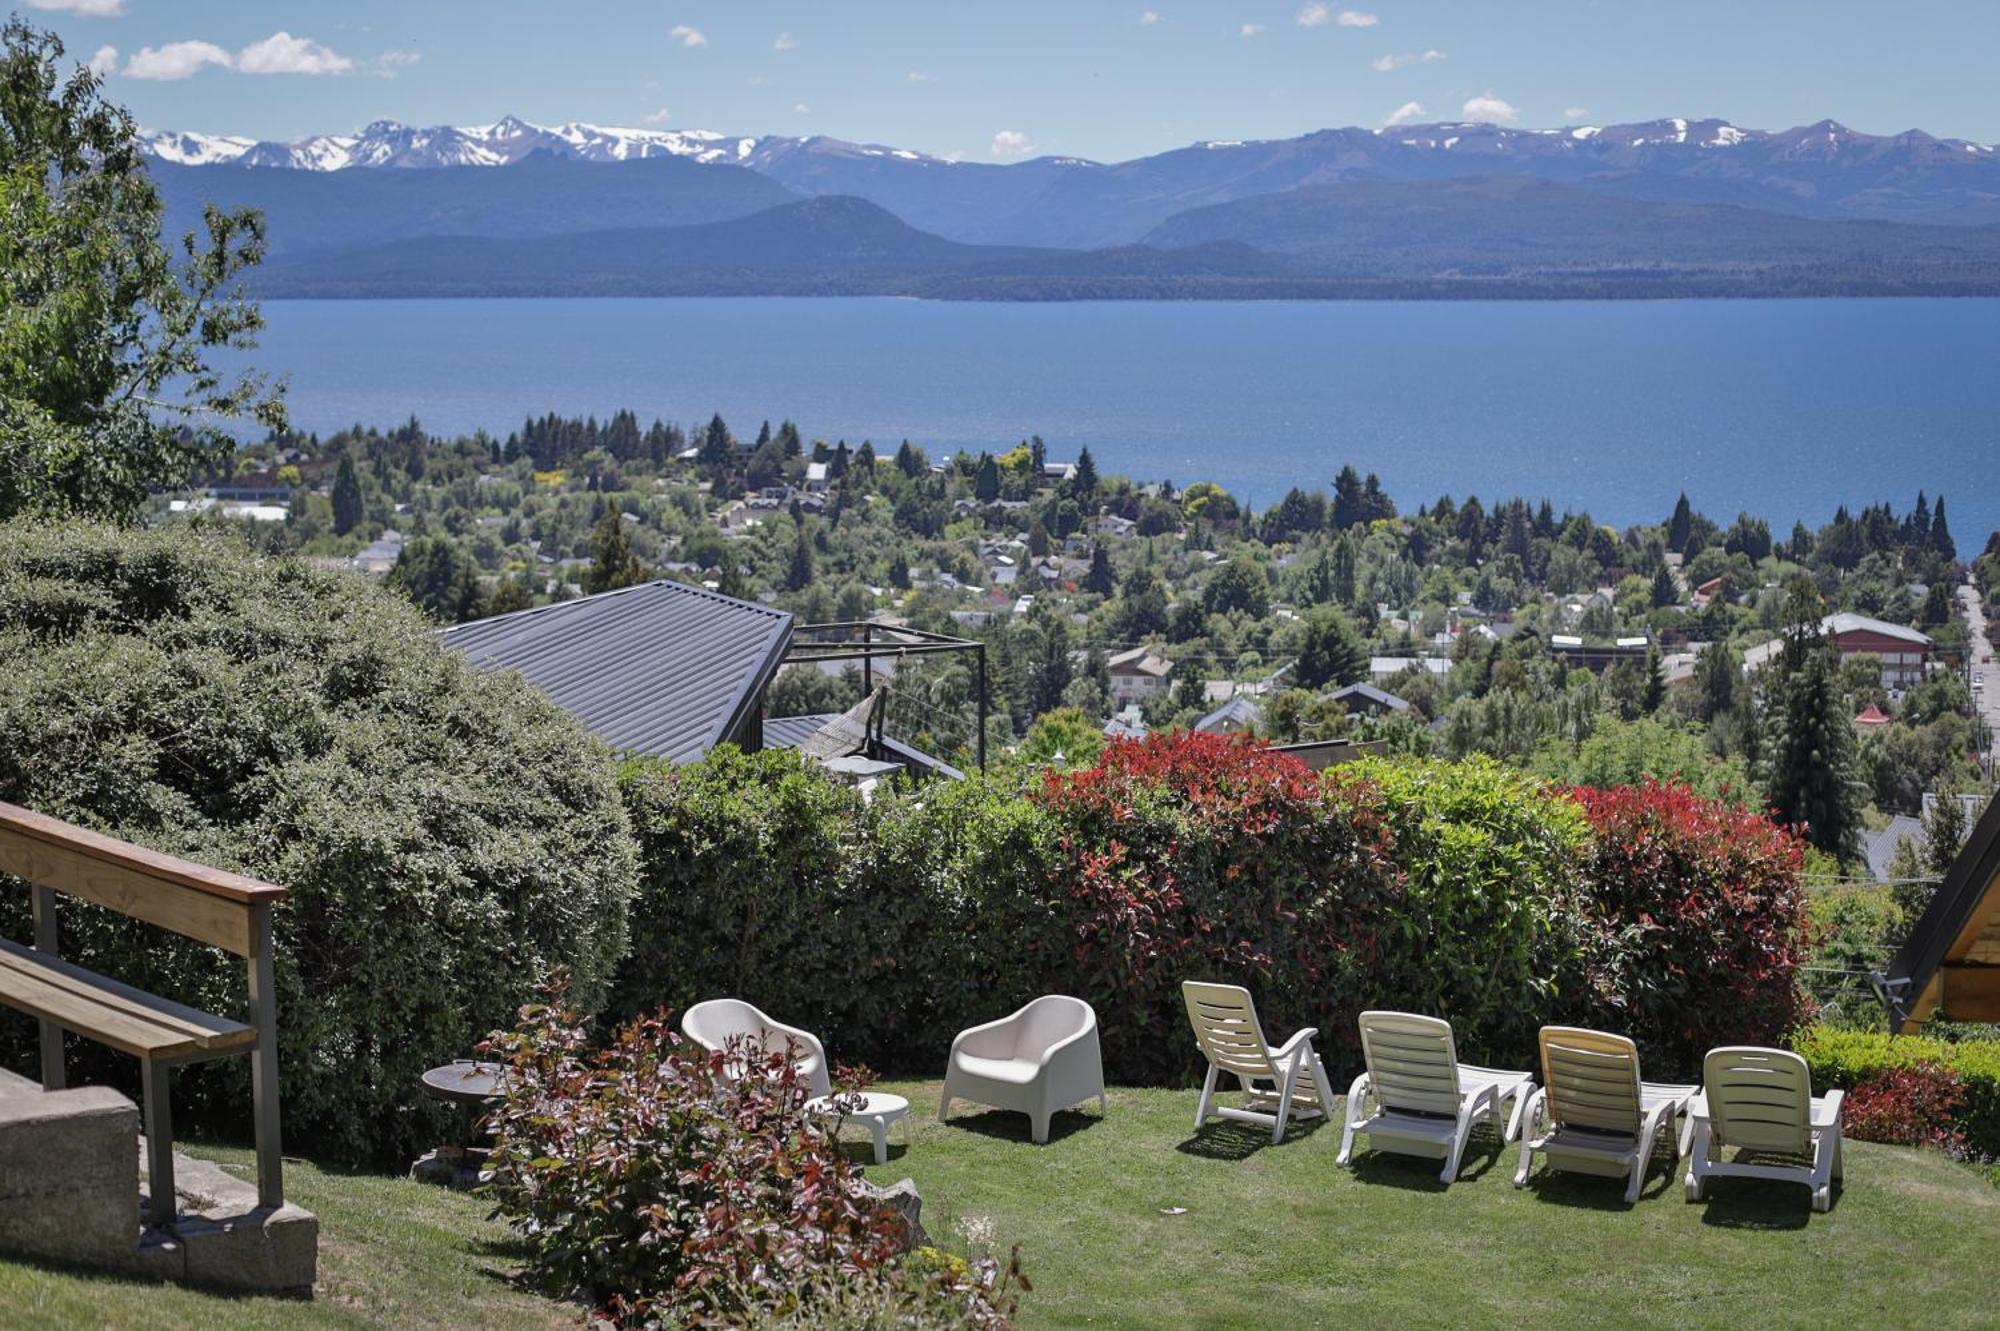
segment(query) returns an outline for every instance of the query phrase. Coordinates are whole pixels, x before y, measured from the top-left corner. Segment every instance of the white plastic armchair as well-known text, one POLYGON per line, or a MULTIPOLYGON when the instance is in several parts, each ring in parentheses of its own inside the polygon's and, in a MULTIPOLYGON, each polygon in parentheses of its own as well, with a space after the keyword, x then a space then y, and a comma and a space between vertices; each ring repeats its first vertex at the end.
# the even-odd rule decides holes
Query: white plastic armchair
POLYGON ((1091 1005, 1075 997, 1048 995, 1036 999, 1009 1016, 961 1032, 954 1041, 947 1065, 937 1120, 944 1124, 955 1098, 1029 1115, 1033 1142, 1046 1143, 1052 1114, 1095 1096, 1103 1113, 1106 1103, 1097 1020, 1091 1005))
MULTIPOLYGON (((729 1053, 732 1041, 739 1040, 750 1054, 791 1054, 800 1083, 808 1089, 810 1098, 824 1097, 831 1093, 828 1059, 821 1041, 808 1031, 776 1021, 751 1004, 737 999, 727 998, 699 1002, 686 1010, 680 1024, 685 1035, 710 1051, 729 1053)), ((732 1077, 741 1073, 740 1062, 732 1067, 726 1061, 725 1069, 732 1077)))

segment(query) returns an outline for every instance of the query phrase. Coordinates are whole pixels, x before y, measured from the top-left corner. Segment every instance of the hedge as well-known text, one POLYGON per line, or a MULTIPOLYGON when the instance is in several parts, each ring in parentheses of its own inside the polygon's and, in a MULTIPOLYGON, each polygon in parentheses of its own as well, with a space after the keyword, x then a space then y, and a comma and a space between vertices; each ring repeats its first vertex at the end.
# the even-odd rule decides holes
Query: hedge
POLYGON ((2000 1157, 2000 1040, 1954 1041, 1915 1035, 1900 1035, 1816 1025, 1801 1031, 1792 1045, 1809 1063, 1815 1092, 1833 1088, 1848 1090, 1885 1072, 1931 1062, 1957 1072, 1966 1094, 1958 1125, 1971 1149, 1986 1157, 2000 1157))
MULTIPOLYGON (((573 720, 514 678, 480 675, 443 647, 412 606, 356 575, 255 556, 230 532, 181 526, 150 532, 13 523, 0 535, 0 798, 153 847, 284 884, 291 893, 273 914, 286 1145, 323 1157, 401 1162, 462 1126, 418 1088, 424 1069, 462 1055, 512 1015, 551 966, 569 967, 581 995, 600 1002, 625 941, 625 914, 637 860, 606 753, 573 720)), ((234 957, 72 899, 62 905, 64 955, 114 978, 221 1013, 241 1010, 244 968, 234 957)), ((242 1135, 249 1125, 247 1060, 231 1058, 175 1074, 176 1118, 190 1130, 242 1135)), ((74 1069, 90 1079, 130 1085, 132 1061, 73 1039, 74 1069)), ((0 1025, 0 1050, 14 1066, 31 1065, 32 1025, 7 1013, 0 1025)), ((0 892, 0 934, 27 939, 26 893, 10 882, 0 892)))
POLYGON ((612 1018, 732 993, 818 1031, 835 1056, 901 1072, 936 1073, 954 1033, 1044 992, 1072 992, 1098 1009, 1108 1072, 1114 1079, 1179 1085, 1198 1070, 1177 987, 1184 978, 1228 979, 1251 988, 1274 1037, 1314 1024, 1337 1075, 1356 1065, 1354 1015, 1373 1005, 1445 1014, 1472 1060, 1529 1064, 1537 1027, 1552 1020, 1641 1028, 1653 1076, 1687 1075, 1700 1059, 1695 1043, 1782 1039, 1793 1010, 1802 900, 1792 839, 1762 820, 1656 785, 1614 800, 1549 787, 1497 763, 1370 762, 1316 776, 1292 759, 1244 739, 1180 733, 1109 745, 1096 767, 1033 781, 1025 792, 999 778, 930 785, 863 803, 788 753, 717 752, 690 767, 629 763, 620 778, 644 861, 612 1018), (1655 913, 1665 868, 1681 875, 1691 928, 1668 931, 1629 917, 1635 907, 1655 913), (1605 842, 1637 833, 1644 858, 1605 842))

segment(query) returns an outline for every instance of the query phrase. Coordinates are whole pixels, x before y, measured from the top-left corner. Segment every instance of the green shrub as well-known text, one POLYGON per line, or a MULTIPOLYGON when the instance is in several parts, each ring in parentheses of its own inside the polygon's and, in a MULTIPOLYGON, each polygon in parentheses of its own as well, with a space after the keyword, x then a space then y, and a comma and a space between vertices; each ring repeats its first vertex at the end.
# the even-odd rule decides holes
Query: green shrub
MULTIPOLYGON (((519 1005, 550 966, 567 966, 591 1002, 601 997, 625 942, 624 913, 635 870, 635 853, 603 752, 569 717, 514 678, 480 675, 440 645, 412 607, 356 576, 251 555, 232 534, 182 527, 152 532, 13 524, 0 534, 0 798, 174 853, 252 874, 291 889, 274 916, 286 1143, 322 1156, 395 1160, 434 1143, 453 1120, 418 1089, 423 1069, 464 1053, 519 1005)), ((244 969, 234 957, 79 902, 63 904, 63 950, 70 959, 150 990, 226 1014, 240 1009, 244 969)), ((249 1126, 247 1060, 232 1058, 176 1075, 176 1116, 190 1128, 240 1134, 249 1126)), ((131 1080, 131 1061, 78 1043, 93 1078, 131 1080)), ((25 891, 0 890, 0 932, 27 937, 25 891)), ((7 1028, 16 1055, 28 1048, 25 1022, 7 1028)))
POLYGON ((1880 1024, 1881 1008, 1866 975, 1889 959, 1906 926, 1906 917, 1889 887, 1878 885, 1852 885, 1815 892, 1808 902, 1808 916, 1812 933, 1809 971, 1804 975, 1807 991, 1820 1008, 1819 1019, 1829 1024, 1875 1026, 1880 1024))
POLYGON ((1965 1092, 1957 1124, 1969 1149, 1988 1157, 2000 1157, 2000 1040, 1954 1041, 1930 1037, 1844 1029, 1815 1024, 1799 1034, 1792 1045, 1809 1063, 1816 1092, 1833 1087, 1848 1090, 1893 1070, 1933 1064, 1956 1073, 1965 1092))
MULTIPOLYGON (((1335 782, 1368 784, 1376 790, 1394 842, 1393 856, 1409 882, 1406 906, 1382 923, 1398 940, 1391 951, 1397 962, 1383 974, 1374 1004, 1448 1016, 1461 1042, 1484 1061, 1531 1059, 1537 1029, 1564 1004, 1578 1001, 1582 985, 1580 916, 1576 872, 1589 830, 1575 801, 1517 770, 1483 756, 1459 762, 1370 759, 1337 770, 1335 782)), ((1349 1029, 1335 1034, 1352 1041, 1349 1029)))

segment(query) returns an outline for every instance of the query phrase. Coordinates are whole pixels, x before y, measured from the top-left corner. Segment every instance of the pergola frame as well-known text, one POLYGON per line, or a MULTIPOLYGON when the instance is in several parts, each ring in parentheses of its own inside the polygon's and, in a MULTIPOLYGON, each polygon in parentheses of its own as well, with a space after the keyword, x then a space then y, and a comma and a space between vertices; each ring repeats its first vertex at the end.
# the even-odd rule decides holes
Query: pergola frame
POLYGON ((797 625, 780 664, 806 664, 859 660, 862 668, 864 696, 874 690, 874 660, 952 653, 972 652, 976 655, 977 758, 981 772, 985 772, 987 759, 988 681, 986 644, 980 641, 863 620, 797 625), (829 641, 816 640, 813 635, 840 635, 829 641), (891 640, 878 642, 877 635, 889 635, 891 640))

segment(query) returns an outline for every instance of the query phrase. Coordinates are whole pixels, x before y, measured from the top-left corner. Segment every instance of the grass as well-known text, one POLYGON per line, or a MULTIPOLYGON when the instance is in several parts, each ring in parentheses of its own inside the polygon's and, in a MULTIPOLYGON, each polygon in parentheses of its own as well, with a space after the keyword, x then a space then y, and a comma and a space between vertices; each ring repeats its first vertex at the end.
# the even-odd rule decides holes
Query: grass
MULTIPOLYGON (((1991 1256, 2000 1235, 2000 1190, 1940 1155, 1850 1143, 1847 1188, 1829 1215, 1810 1214, 1803 1188, 1717 1179, 1706 1204, 1684 1203, 1677 1172, 1658 1159, 1640 1203, 1626 1209, 1618 1181, 1541 1173, 1525 1192, 1511 1188, 1514 1152, 1477 1137, 1462 1180, 1446 1189, 1426 1161, 1361 1152, 1355 1170, 1337 1167, 1338 1126, 1295 1128, 1280 1146, 1252 1127, 1220 1124, 1192 1133, 1193 1092, 1115 1090, 1106 1118, 1091 1111, 1061 1116, 1047 1147, 1028 1144, 1024 1117, 961 1107, 948 1128, 934 1123, 938 1084, 894 1082, 882 1086, 912 1099, 912 1119, 893 1127, 890 1165, 868 1171, 879 1182, 910 1174, 925 1198, 925 1221, 942 1247, 1000 1253, 1019 1242, 1034 1291, 1023 1298, 1022 1327, 1234 1328, 1267 1326, 1532 1324, 1541 1328, 1919 1325, 1936 1328, 1992 1325, 1991 1256)), ((339 1174, 300 1163, 288 1171, 288 1191, 322 1218, 321 1283, 314 1301, 230 1298, 0 1261, 0 1326, 138 1328, 581 1327, 580 1309, 520 1292, 506 1278, 518 1265, 506 1234, 477 1199, 394 1178, 339 1174)), ((243 1153, 201 1151, 240 1166, 243 1153)))

